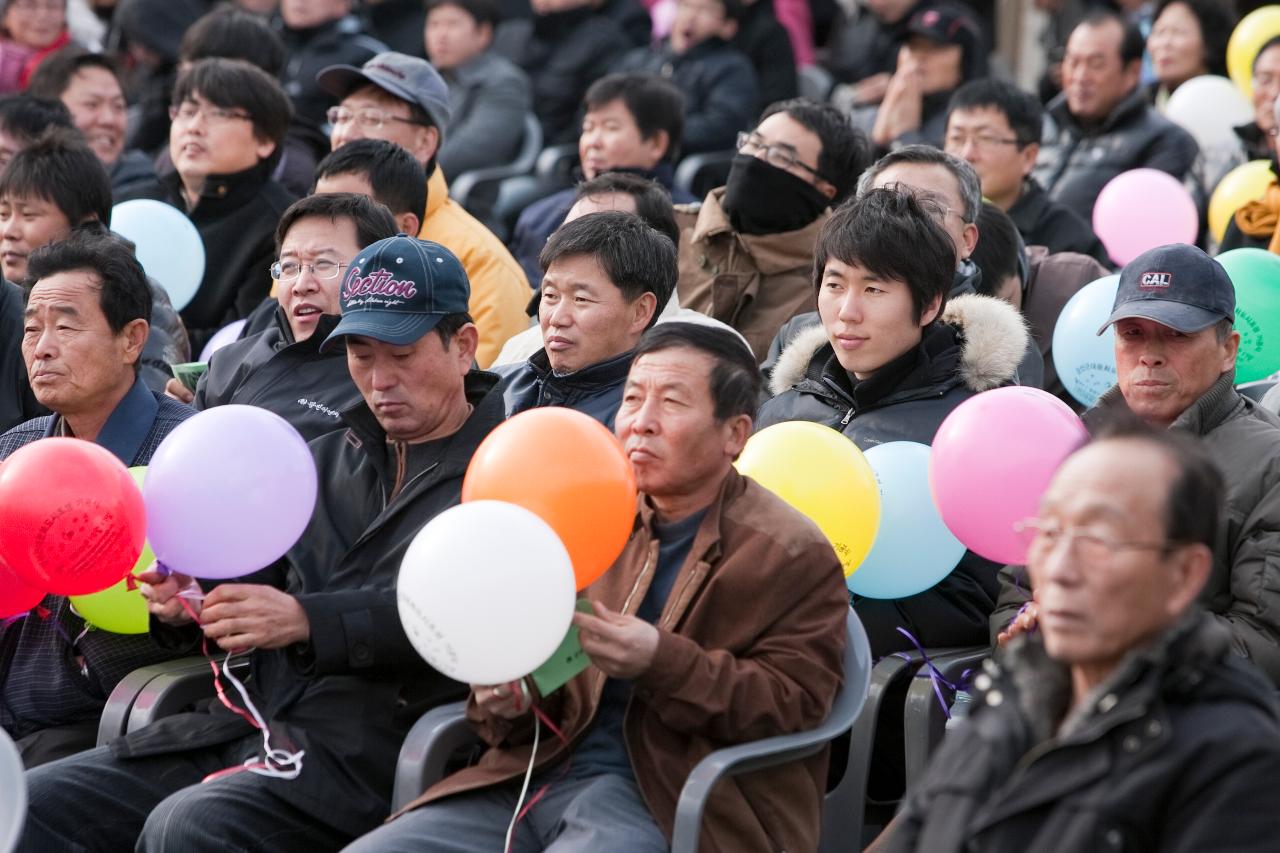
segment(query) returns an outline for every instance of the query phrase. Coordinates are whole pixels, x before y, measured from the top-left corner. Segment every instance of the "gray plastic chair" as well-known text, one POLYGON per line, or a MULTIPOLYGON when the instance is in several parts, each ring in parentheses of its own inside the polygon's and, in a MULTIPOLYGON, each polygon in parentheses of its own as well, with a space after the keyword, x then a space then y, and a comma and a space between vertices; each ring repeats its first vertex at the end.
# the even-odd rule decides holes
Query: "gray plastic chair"
POLYGON ((1261 402, 1267 393, 1277 384, 1277 380, 1273 379, 1264 379, 1238 385, 1236 389, 1240 394, 1249 398, 1257 402, 1261 402))
POLYGON ((10 853, 16 846, 21 836, 27 810, 27 796, 23 765, 16 747, 5 731, 0 730, 0 853, 10 853))
MULTIPOLYGON (((157 720, 186 710, 196 703, 216 695, 209 660, 202 657, 190 657, 144 667, 134 671, 119 682, 108 698, 99 724, 97 745, 102 746, 123 735, 137 730, 157 720)), ((249 659, 245 657, 232 660, 232 672, 242 680, 249 671, 249 659)))
POLYGON ((674 173, 673 185, 691 194, 698 199, 703 199, 710 190, 723 185, 730 169, 731 161, 738 151, 734 150, 724 150, 689 155, 681 160, 674 173))
POLYGON ((483 219, 488 213, 487 207, 480 206, 490 204, 499 182, 507 178, 529 174, 533 171, 542 148, 543 139, 541 125, 532 113, 525 115, 520 149, 510 163, 466 171, 452 180, 449 189, 450 198, 473 214, 483 219), (483 200, 480 195, 488 195, 483 200))
POLYGON ((823 104, 828 98, 835 83, 834 79, 831 74, 817 64, 798 67, 798 87, 800 96, 823 104))
MULTIPOLYGON (((905 778, 907 790, 922 777, 932 754, 943 738, 948 714, 939 701, 927 666, 920 666, 908 689, 904 712, 905 778)), ((992 651, 990 647, 982 646, 950 651, 930 652, 930 660, 940 677, 955 685, 966 670, 975 669, 992 651)), ((954 700, 954 692, 943 685, 943 694, 948 704, 954 700)))

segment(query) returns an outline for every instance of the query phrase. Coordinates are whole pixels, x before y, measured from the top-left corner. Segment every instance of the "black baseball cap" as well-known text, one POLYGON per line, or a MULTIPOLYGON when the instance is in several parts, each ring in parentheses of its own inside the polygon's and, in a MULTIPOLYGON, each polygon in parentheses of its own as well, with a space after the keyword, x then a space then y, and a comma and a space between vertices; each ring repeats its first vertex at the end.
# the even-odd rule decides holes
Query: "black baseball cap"
POLYGON ((1172 244, 1149 250, 1126 265, 1121 272, 1113 312, 1098 334, 1117 321, 1132 318, 1148 319, 1187 334, 1198 332, 1224 319, 1235 319, 1235 292, 1230 277, 1220 263, 1195 246, 1187 244, 1172 244))
POLYGON ((324 352, 342 336, 357 335, 396 345, 405 345, 417 341, 433 329, 446 314, 467 313, 470 295, 469 278, 457 257, 442 245, 401 234, 374 243, 362 250, 351 263, 343 279, 340 295, 342 318, 320 347, 324 352))

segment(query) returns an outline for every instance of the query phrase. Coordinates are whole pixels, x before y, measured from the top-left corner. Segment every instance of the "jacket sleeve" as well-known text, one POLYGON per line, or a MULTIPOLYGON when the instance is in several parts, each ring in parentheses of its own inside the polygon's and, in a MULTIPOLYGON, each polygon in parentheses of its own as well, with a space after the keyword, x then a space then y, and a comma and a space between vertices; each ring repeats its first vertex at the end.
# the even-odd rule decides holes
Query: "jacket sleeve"
POLYGON ((755 72, 745 57, 734 52, 706 68, 706 79, 700 82, 705 94, 700 104, 686 103, 683 149, 688 153, 733 149, 737 132, 751 126, 757 112, 759 98, 755 72))
POLYGON ((812 545, 788 566, 789 586, 786 597, 771 608, 781 615, 765 627, 752 647, 736 654, 723 649, 704 649, 693 639, 662 629, 653 665, 634 681, 636 695, 667 726, 676 731, 701 734, 717 741, 737 743, 805 729, 818 724, 828 713, 841 680, 847 601, 838 560, 826 543, 812 545), (794 582, 805 577, 810 583, 794 582))
POLYGON ((473 93, 472 107, 465 119, 458 125, 451 125, 437 160, 449 180, 470 170, 505 164, 520 146, 525 116, 531 108, 531 96, 528 78, 524 74, 511 71, 488 80, 473 93))
POLYGON ((355 674, 364 675, 380 673, 406 676, 413 671, 429 671, 430 667, 411 645, 400 619, 394 590, 359 589, 300 594, 297 598, 307 615, 310 625, 310 641, 290 649, 290 660, 307 675, 355 674))
POLYGON ((1258 665, 1274 684, 1280 684, 1280 480, 1272 477, 1266 490, 1243 522, 1230 557, 1232 602, 1226 612, 1217 615, 1231 631, 1235 648, 1258 665))
POLYGON ((994 646, 998 634, 1006 628, 1017 615, 1019 611, 1031 598, 1030 581, 1024 566, 1016 565, 1006 565, 999 570, 999 582, 1000 586, 997 602, 989 620, 990 640, 994 646))

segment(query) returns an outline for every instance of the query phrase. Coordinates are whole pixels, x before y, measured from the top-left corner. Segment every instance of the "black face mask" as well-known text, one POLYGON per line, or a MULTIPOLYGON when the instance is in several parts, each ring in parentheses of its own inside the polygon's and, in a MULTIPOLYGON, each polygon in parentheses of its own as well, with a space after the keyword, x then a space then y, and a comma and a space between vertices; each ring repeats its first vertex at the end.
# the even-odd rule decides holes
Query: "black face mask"
POLYGON ((830 199, 807 181, 754 156, 739 153, 734 156, 721 203, 735 231, 747 234, 766 234, 783 233, 800 229, 815 221, 831 203, 830 199))

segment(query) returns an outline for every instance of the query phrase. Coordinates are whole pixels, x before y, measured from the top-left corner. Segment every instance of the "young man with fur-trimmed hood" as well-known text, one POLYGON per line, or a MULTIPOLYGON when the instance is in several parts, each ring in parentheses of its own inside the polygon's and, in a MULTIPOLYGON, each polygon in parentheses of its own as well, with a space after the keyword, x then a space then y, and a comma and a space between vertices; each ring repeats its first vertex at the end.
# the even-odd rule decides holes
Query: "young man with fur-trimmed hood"
MULTIPOLYGON (((762 406, 757 419, 757 430, 782 421, 814 421, 839 430, 861 448, 902 440, 931 444, 940 423, 958 405, 978 392, 1013 383, 1029 337, 1018 310, 1000 299, 972 294, 949 298, 955 270, 955 246, 929 201, 895 189, 873 189, 835 211, 815 243, 814 279, 820 324, 799 331, 783 350, 772 371, 770 389, 774 396, 762 406)), ((945 580, 921 594, 893 601, 855 599, 854 606, 866 627, 876 656, 911 646, 897 628, 906 628, 924 647, 986 644, 987 620, 998 592, 994 565, 969 553, 945 580)))

